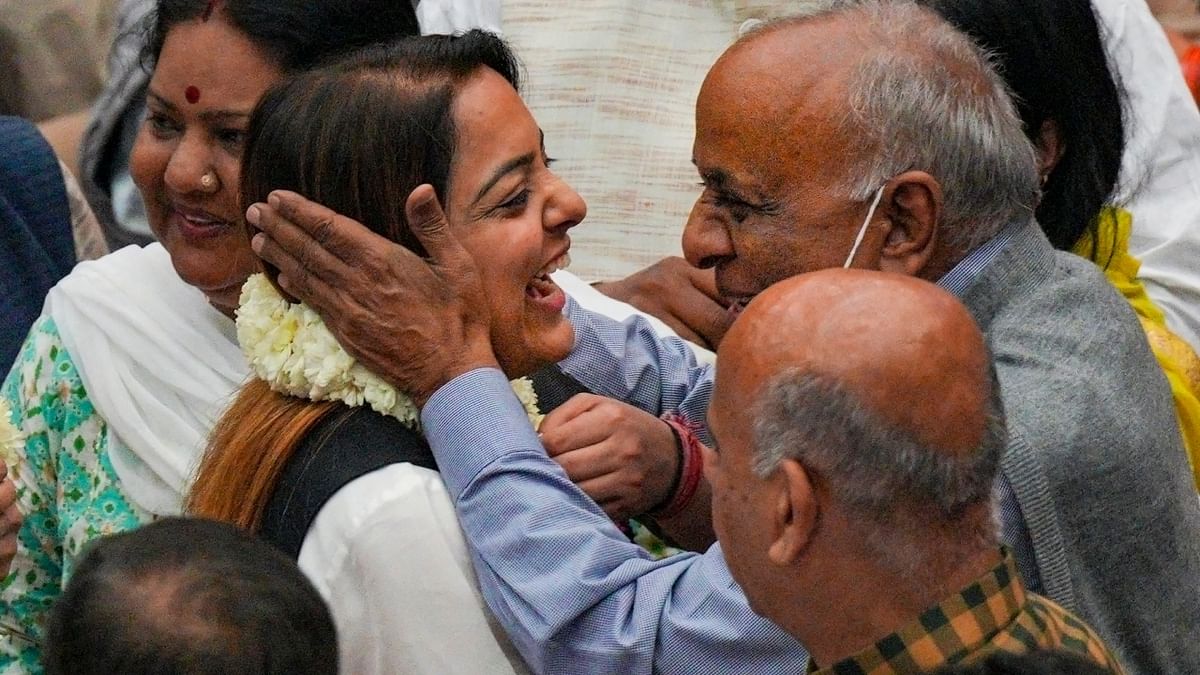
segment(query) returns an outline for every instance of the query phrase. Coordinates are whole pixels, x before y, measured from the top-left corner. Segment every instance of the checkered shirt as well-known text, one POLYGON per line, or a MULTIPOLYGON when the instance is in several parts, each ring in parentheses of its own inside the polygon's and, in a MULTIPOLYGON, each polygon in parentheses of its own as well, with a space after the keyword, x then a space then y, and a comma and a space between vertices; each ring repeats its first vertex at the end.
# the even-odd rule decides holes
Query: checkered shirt
POLYGON ((1019 578, 1013 558, 1005 552, 1003 562, 963 590, 923 613, 919 618, 859 653, 823 669, 810 661, 809 672, 824 675, 898 675, 929 672, 950 664, 977 661, 996 651, 1023 653, 1038 650, 1061 650, 1079 654, 1117 674, 1124 672, 1113 655, 1089 626, 1050 600, 1026 590, 1019 578))

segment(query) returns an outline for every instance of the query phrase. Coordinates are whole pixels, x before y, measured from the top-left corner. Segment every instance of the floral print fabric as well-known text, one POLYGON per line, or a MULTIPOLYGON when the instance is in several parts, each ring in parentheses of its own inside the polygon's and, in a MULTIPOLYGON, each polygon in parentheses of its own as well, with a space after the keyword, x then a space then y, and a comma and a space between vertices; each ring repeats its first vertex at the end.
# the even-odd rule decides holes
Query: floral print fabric
POLYGON ((109 429, 92 405, 83 384, 51 318, 43 315, 34 325, 0 391, 12 410, 12 421, 24 433, 25 441, 19 463, 9 468, 17 485, 18 505, 25 518, 19 536, 17 555, 8 576, 0 585, 0 674, 41 673, 39 641, 43 636, 48 610, 65 584, 87 543, 99 537, 132 529, 151 520, 152 515, 136 506, 122 490, 109 456, 109 429))

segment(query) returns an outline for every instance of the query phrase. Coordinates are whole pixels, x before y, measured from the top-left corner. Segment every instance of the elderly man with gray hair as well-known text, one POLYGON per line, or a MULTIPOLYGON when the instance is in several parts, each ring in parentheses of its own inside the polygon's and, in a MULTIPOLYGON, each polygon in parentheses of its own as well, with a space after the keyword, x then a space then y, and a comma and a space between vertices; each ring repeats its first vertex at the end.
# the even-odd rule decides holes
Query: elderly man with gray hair
MULTIPOLYGON (((1002 535, 1027 586, 1087 620, 1133 673, 1200 672, 1200 643, 1189 636, 1200 617, 1200 518, 1167 385, 1129 308, 1089 262, 1054 251, 1031 217, 1039 194, 1034 157, 1002 83, 973 44, 935 15, 908 2, 865 2, 769 25, 739 40, 713 66, 698 96, 694 160, 705 187, 684 231, 684 249, 692 265, 714 268, 722 295, 744 303, 777 281, 842 265, 907 275, 933 282, 962 299, 983 331, 994 356, 1010 430, 997 484, 1002 535)), ((473 263, 438 223, 436 201, 420 190, 410 200, 409 221, 437 262, 432 267, 357 225, 295 195, 280 194, 250 214, 267 236, 255 238, 260 255, 283 270, 283 287, 321 311, 348 350, 422 403, 425 430, 474 553, 485 596, 535 670, 626 667, 634 672, 699 670, 761 672, 791 653, 776 633, 754 622, 717 546, 699 558, 648 562, 544 454, 490 354, 473 263), (417 364, 407 354, 429 355, 417 364)), ((616 325, 568 303, 577 346, 560 367, 592 390, 656 415, 675 410, 697 423, 701 441, 714 376, 679 340, 661 340, 640 320, 616 325)), ((695 498, 679 518, 707 519, 707 501, 695 498)), ((648 443, 645 454, 676 452, 669 432, 664 443, 648 443)), ((596 415, 599 437, 611 432, 613 417, 596 415)), ((841 611, 835 606, 798 608, 816 616, 841 611)), ((885 308, 864 308, 864 331, 885 308)), ((582 415, 575 432, 597 437, 582 415)), ((662 494, 647 494, 647 504, 663 503, 662 494)))

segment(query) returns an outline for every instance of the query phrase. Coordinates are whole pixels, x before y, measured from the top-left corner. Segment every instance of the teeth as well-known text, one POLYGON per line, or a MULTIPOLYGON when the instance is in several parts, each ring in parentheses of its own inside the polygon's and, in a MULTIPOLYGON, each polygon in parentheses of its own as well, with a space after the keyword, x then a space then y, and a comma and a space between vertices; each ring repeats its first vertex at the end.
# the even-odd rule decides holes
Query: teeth
POLYGON ((569 252, 564 254, 553 260, 548 263, 535 275, 541 277, 547 276, 561 269, 566 269, 571 263, 569 252))

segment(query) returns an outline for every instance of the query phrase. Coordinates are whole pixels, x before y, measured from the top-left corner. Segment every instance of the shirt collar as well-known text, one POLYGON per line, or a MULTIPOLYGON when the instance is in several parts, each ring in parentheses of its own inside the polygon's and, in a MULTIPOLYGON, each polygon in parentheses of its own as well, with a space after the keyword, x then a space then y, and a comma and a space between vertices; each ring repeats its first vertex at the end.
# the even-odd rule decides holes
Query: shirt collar
POLYGON ((1008 552, 1004 550, 1002 562, 962 590, 921 614, 918 618, 864 650, 827 668, 819 668, 810 661, 810 672, 823 674, 852 673, 871 673, 888 664, 903 664, 907 672, 927 672, 948 664, 951 657, 976 651, 987 645, 1018 618, 1026 603, 1026 591, 1018 576, 1015 561, 1008 552))
POLYGON ((972 251, 955 265, 948 273, 938 280, 937 285, 959 297, 964 295, 978 275, 995 260, 1012 238, 1016 229, 1015 225, 1008 225, 988 241, 972 251))

